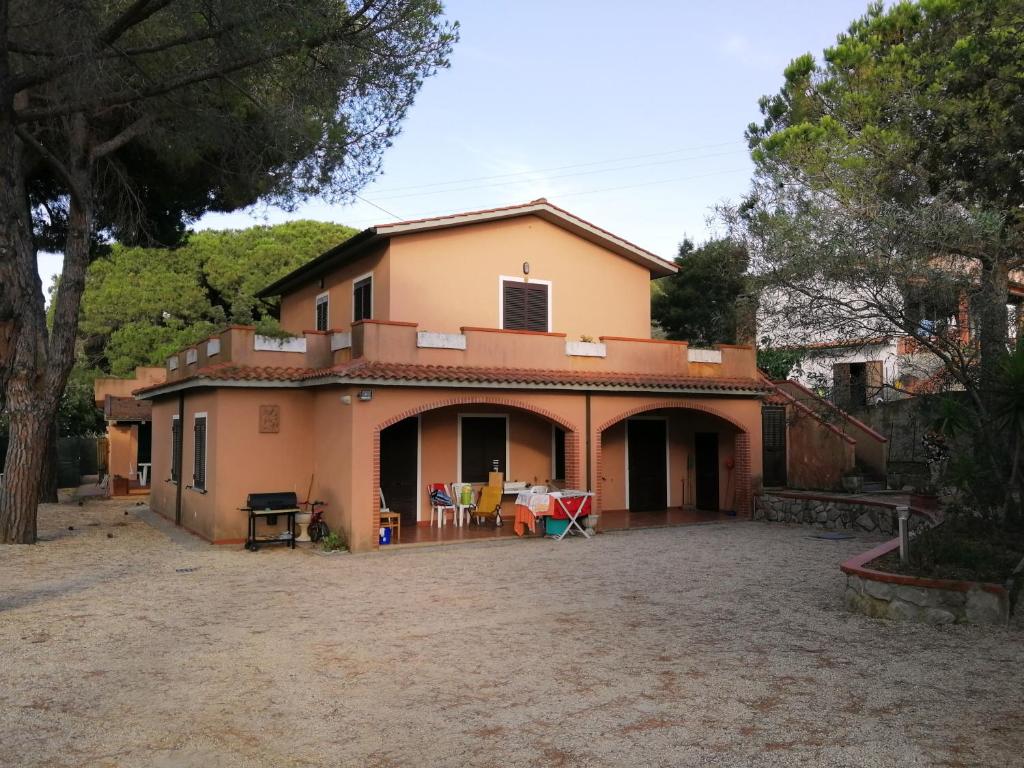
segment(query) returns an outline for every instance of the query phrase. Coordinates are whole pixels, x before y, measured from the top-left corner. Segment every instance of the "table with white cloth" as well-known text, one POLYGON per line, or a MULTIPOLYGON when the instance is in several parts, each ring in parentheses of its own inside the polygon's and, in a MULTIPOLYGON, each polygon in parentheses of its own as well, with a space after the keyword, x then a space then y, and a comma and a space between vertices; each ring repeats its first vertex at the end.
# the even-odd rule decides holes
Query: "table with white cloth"
POLYGON ((557 534, 549 534, 551 538, 561 540, 570 532, 581 534, 588 538, 593 534, 579 523, 592 512, 593 494, 585 491, 571 490, 564 490, 545 493, 536 493, 525 491, 517 495, 515 506, 515 518, 514 529, 517 535, 523 536, 527 528, 532 532, 536 532, 536 519, 541 516, 568 521, 565 530, 557 534))

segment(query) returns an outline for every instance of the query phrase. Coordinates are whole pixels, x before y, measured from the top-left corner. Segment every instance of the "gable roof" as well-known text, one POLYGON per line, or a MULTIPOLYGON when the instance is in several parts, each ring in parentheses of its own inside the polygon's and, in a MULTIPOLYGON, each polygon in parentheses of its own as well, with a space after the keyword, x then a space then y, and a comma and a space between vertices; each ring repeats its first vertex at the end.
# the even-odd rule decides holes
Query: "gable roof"
POLYGON ((560 208, 542 198, 528 203, 436 217, 410 220, 378 225, 366 229, 266 287, 256 294, 261 299, 286 293, 360 255, 373 246, 396 236, 501 220, 530 215, 536 216, 647 268, 653 278, 676 273, 677 265, 560 208))

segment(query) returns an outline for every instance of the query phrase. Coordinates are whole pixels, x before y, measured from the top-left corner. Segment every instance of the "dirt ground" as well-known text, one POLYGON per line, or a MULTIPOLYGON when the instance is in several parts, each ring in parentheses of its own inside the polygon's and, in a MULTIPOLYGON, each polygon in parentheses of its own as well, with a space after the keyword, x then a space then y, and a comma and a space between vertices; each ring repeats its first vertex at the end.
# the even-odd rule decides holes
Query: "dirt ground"
POLYGON ((841 542, 812 539, 808 529, 744 522, 602 535, 590 541, 511 541, 330 557, 276 548, 249 553, 239 547, 215 548, 180 535, 175 539, 137 518, 135 502, 92 502, 43 508, 40 528, 46 541, 34 546, 0 548, 0 764, 4 766, 207 768, 258 766, 1019 766, 1024 749, 1024 621, 1003 629, 899 625, 845 613, 839 561, 869 546, 871 537, 841 542))

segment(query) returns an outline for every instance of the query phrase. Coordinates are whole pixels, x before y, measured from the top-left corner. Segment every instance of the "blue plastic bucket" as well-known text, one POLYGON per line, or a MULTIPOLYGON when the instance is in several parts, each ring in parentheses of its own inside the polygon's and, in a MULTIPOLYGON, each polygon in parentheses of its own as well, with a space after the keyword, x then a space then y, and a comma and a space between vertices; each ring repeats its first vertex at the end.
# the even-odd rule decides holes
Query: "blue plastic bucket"
POLYGON ((380 545, 389 545, 391 542, 391 527, 383 527, 379 529, 379 541, 380 545))

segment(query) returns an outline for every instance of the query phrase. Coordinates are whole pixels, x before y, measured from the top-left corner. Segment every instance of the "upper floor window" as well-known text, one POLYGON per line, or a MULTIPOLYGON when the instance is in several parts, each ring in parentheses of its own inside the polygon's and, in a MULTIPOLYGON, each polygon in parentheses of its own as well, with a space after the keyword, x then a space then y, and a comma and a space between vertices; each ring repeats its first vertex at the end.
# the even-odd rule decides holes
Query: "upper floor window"
POLYGON ((325 292, 316 296, 315 309, 315 329, 318 331, 326 331, 329 327, 329 294, 325 292))
POLYGON ((549 313, 550 307, 550 283, 546 281, 527 281, 502 277, 502 294, 501 325, 504 330, 522 330, 546 332, 550 331, 549 313))
POLYGON ((368 275, 353 282, 353 322, 372 318, 372 275, 368 275))

